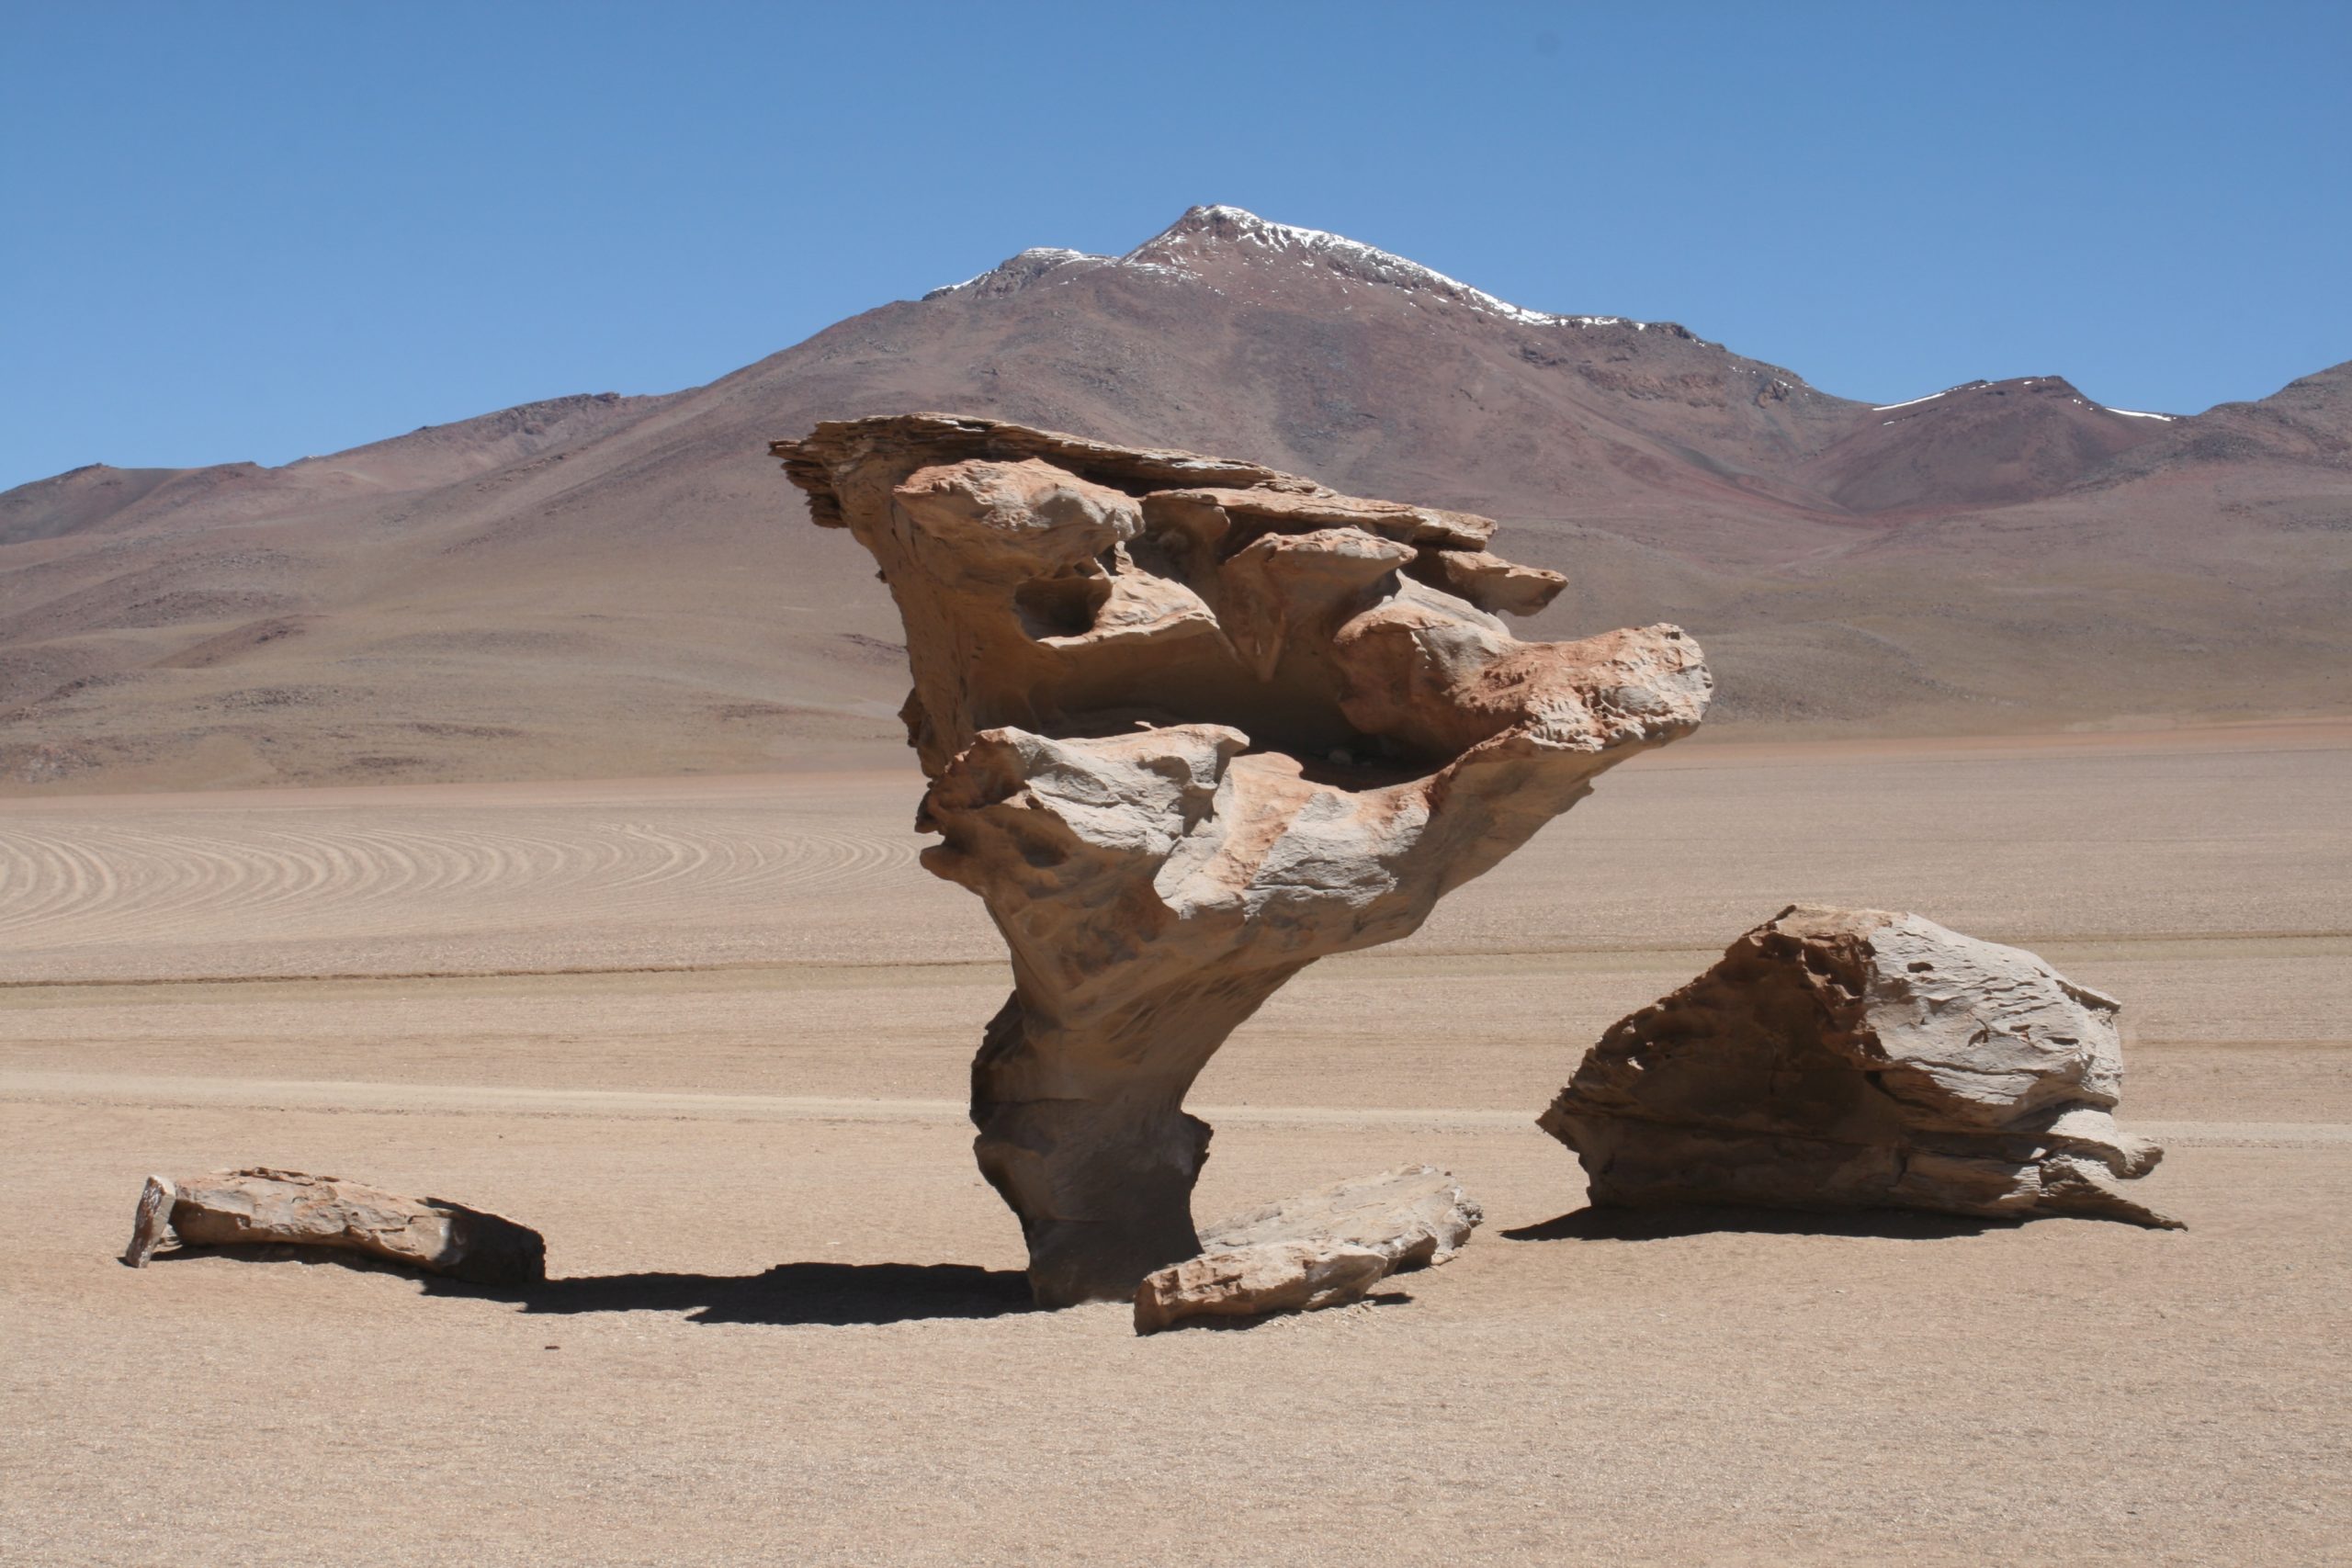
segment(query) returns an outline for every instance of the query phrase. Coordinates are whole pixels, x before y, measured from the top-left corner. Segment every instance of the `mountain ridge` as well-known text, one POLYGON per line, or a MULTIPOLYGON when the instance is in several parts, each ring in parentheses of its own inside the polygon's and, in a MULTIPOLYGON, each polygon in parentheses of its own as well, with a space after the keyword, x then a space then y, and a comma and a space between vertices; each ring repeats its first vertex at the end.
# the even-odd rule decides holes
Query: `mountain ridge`
POLYGON ((2344 519, 2352 513, 2352 364, 2313 373, 2267 399, 2177 417, 2102 408, 2054 376, 1973 382, 1883 408, 1837 397, 1673 324, 1532 312, 1372 246, 1224 208, 1196 208, 1122 258, 1032 249, 960 284, 863 312, 705 386, 656 396, 550 399, 268 469, 244 463, 182 470, 84 468, 0 494, 0 790, 775 767, 888 738, 903 674, 887 652, 899 633, 888 599, 797 513, 764 447, 822 419, 936 409, 1264 464, 1347 491, 1501 517, 1505 553, 1569 573, 1572 586, 1531 634, 1557 637, 1668 617, 1692 626, 1725 677, 1720 723, 1920 730, 2331 710, 2341 701, 2344 519))

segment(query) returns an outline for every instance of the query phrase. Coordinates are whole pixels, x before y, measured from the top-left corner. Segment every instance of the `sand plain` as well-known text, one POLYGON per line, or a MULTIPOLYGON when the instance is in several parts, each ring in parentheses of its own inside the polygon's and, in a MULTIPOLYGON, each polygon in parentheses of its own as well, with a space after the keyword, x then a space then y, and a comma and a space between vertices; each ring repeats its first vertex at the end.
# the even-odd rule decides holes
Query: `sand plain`
POLYGON ((970 1167, 964 1066, 1007 976, 977 902, 914 864, 916 777, 902 766, 755 778, 65 797, 0 804, 0 1562, 21 1563, 2320 1562, 2352 1552, 2346 1375, 2352 1350, 2352 726, 2312 724, 2007 741, 1684 746, 1634 762, 1498 872, 1454 895, 1414 941, 1311 969, 1233 1039, 1193 1097, 1218 1132, 1197 1205, 1204 1213, 1413 1158, 1453 1167, 1490 1214, 1463 1258, 1363 1306, 1250 1328, 1134 1338, 1121 1307, 1026 1312, 1016 1227, 970 1167), (1689 1214, 1630 1225, 1582 1216, 1578 1170, 1532 1120, 1602 1026, 1701 969, 1736 932, 1797 898, 1914 908, 1973 934, 2021 942, 2129 1004, 2127 1122, 2171 1149, 2142 1192, 2190 1229, 1689 1214), (262 1162, 338 1173, 500 1209, 546 1231, 553 1281, 526 1292, 449 1287, 337 1264, 195 1257, 131 1272, 114 1262, 144 1174, 262 1162))

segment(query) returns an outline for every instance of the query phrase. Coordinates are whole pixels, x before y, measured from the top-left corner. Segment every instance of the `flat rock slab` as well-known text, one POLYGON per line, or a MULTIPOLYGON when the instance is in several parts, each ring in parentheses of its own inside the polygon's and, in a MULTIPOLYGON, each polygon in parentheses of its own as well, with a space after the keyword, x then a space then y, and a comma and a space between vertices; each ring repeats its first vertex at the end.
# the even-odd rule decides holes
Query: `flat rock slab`
POLYGON ((1203 1254, 1278 1243, 1331 1243, 1374 1249, 1389 1259, 1389 1273, 1444 1263, 1458 1253, 1485 1215, 1451 1173, 1422 1164, 1343 1181, 1240 1213, 1202 1229, 1203 1254))
POLYGON ((1136 1333, 1154 1333, 1184 1319, 1207 1316, 1250 1317, 1342 1305, 1358 1300, 1391 1271, 1388 1256, 1374 1248, 1327 1242, 1279 1242, 1209 1252, 1146 1276, 1134 1299, 1136 1333))
POLYGON ((545 1279, 545 1243, 538 1233, 503 1217, 436 1199, 409 1198, 339 1179, 261 1167, 178 1179, 151 1175, 137 1204, 132 1239, 122 1260, 132 1268, 143 1267, 168 1240, 187 1247, 281 1244, 358 1251, 430 1273, 486 1284, 536 1283, 545 1279))
POLYGON ((1191 1317, 1249 1317, 1342 1305, 1361 1299, 1381 1280, 1400 1271, 1442 1264, 1458 1254, 1484 1213, 1448 1172, 1420 1165, 1348 1180, 1245 1212, 1203 1230, 1201 1255, 1147 1275, 1135 1294, 1136 1332, 1150 1334, 1191 1317))

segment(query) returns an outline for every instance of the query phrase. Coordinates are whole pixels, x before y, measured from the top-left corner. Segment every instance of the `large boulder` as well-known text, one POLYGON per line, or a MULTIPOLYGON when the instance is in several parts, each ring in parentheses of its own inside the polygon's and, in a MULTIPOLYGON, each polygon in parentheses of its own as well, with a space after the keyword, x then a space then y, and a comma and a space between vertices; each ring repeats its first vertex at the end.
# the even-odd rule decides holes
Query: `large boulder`
POLYGON ((2068 981, 2030 953, 1960 935, 1917 915, 1795 906, 1735 941, 1721 962, 1685 987, 1615 1024, 1589 1053, 1539 1123, 1580 1156, 1595 1207, 1723 1202, 1819 1209, 1892 1206, 1989 1217, 2064 1214, 2177 1226, 2121 1190, 2119 1180, 2146 1175, 2163 1151, 2116 1126, 2123 1070, 2114 999, 2068 981))
POLYGON ((441 1200, 410 1198, 339 1179, 262 1167, 177 1179, 150 1176, 136 1208, 133 1236, 122 1260, 135 1268, 145 1266, 160 1247, 175 1239, 184 1247, 284 1244, 356 1251, 424 1271, 485 1284, 536 1283, 545 1279, 545 1244, 538 1232, 495 1214, 441 1200))
POLYGON ((1577 800, 1613 764, 1693 729, 1713 685, 1692 640, 1663 625, 1559 644, 1520 643, 1487 608, 1528 612, 1558 592, 1562 580, 1489 555, 1492 522, 1453 512, 1349 496, 1246 462, 1117 446, 987 420, 913 413, 831 423, 773 447, 820 526, 845 527, 876 558, 902 615, 914 684, 903 715, 930 784, 917 825, 942 837, 923 863, 981 897, 1012 951, 1014 992, 989 1027, 972 1075, 978 1164, 1023 1223, 1034 1292, 1043 1304, 1130 1297, 1145 1274, 1199 1255, 1189 1203, 1210 1130, 1181 1109, 1190 1085, 1230 1032, 1308 962, 1409 935, 1445 892, 1483 873, 1577 800))

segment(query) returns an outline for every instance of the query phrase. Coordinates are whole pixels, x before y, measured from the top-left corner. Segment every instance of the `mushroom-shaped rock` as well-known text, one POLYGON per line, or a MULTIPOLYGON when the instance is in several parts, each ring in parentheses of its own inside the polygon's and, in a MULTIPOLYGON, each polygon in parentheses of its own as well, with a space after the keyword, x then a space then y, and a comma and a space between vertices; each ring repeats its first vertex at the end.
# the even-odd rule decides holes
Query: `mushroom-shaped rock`
POLYGON ((1145 1275, 1200 1254, 1189 1203, 1210 1130, 1181 1109, 1192 1081, 1233 1029, 1307 962, 1408 935, 1445 892, 1489 868, 1626 757, 1690 732, 1713 686, 1695 644, 1670 626, 1557 644, 1524 644, 1445 583, 1508 582, 1510 568, 1484 552, 1494 525, 1462 513, 1339 495, 1302 478, 1189 453, 1121 447, 981 419, 914 413, 832 423, 773 447, 821 526, 845 526, 876 558, 902 615, 915 687, 903 712, 930 786, 917 825, 942 837, 923 863, 981 896, 1012 952, 1015 991, 988 1030, 972 1074, 978 1163, 1021 1219, 1041 1303, 1129 1298, 1145 1275), (1476 557, 1453 575, 1425 563, 1445 550, 1476 557))
POLYGON ((1901 1207, 1982 1216, 2076 1215, 2171 1228, 2179 1224, 2135 1201, 2117 1183, 2153 1169, 2163 1151, 2115 1125, 2123 1072, 2113 999, 2067 981, 2030 953, 1963 936, 1912 914, 1795 906, 1735 941, 1721 962, 1680 989, 1615 1024, 1590 1051, 1539 1123, 1580 1156, 1595 1207, 1724 1202, 1811 1209, 1901 1207))

